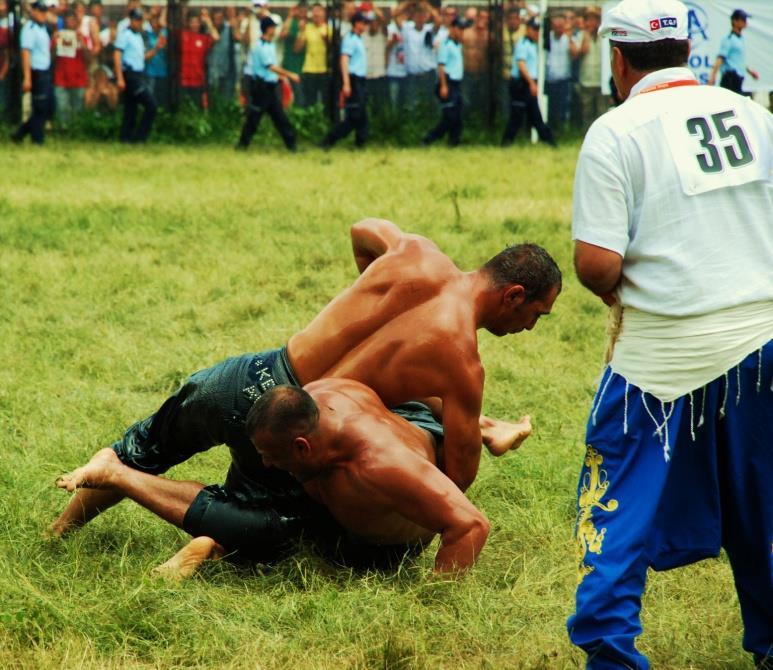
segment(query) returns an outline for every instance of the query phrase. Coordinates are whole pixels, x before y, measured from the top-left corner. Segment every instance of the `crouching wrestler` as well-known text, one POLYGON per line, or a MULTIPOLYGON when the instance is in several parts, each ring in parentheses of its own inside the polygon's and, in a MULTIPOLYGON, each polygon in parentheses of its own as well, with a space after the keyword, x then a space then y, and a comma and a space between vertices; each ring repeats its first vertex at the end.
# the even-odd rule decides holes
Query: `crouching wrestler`
POLYGON ((208 486, 192 481, 172 481, 124 465, 112 449, 102 449, 84 466, 57 480, 57 486, 72 492, 79 487, 111 490, 131 499, 194 537, 193 541, 160 568, 172 577, 185 577, 206 559, 226 554, 266 562, 287 554, 302 537, 309 539, 329 558, 351 567, 389 567, 418 552, 439 533, 441 540, 434 567, 436 572, 458 572, 473 565, 489 534, 488 520, 438 467, 442 465, 442 427, 422 403, 410 403, 390 412, 372 390, 357 381, 342 379, 322 379, 300 388, 288 385, 274 387, 258 398, 247 415, 246 432, 265 466, 287 472, 300 483, 307 496, 301 498, 285 495, 285 490, 265 490, 262 497, 246 497, 227 483, 222 486, 208 486))

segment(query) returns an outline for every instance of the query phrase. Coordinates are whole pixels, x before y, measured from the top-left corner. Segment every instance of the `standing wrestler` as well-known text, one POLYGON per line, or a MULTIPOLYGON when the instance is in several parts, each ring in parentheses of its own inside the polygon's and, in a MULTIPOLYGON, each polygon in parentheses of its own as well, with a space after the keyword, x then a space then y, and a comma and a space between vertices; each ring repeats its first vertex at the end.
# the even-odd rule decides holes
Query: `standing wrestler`
MULTIPOLYGON (((278 384, 301 386, 324 377, 355 379, 374 390, 388 408, 421 398, 434 405, 436 414, 442 413, 444 444, 437 465, 463 492, 474 480, 479 464, 482 441, 495 456, 517 446, 531 431, 527 417, 519 425, 503 424, 481 416, 484 373, 477 349, 477 329, 484 328, 499 336, 532 329, 541 315, 548 314, 561 288, 561 273, 549 254, 536 245, 524 244, 505 249, 476 271, 463 272, 427 238, 402 232, 395 224, 379 219, 365 219, 352 227, 353 250, 360 277, 326 306, 306 328, 292 336, 284 348, 232 358, 195 374, 153 415, 133 425, 113 447, 124 464, 157 475, 197 453, 223 443, 231 448, 232 462, 226 483, 227 490, 243 500, 262 495, 268 488, 287 496, 305 497, 297 482, 286 473, 263 467, 243 428, 251 404, 265 391, 278 384)), ((57 535, 84 523, 122 498, 112 491, 79 491, 51 529, 57 535)))
POLYGON ((266 466, 274 466, 293 475, 318 507, 312 523, 292 523, 295 509, 280 499, 265 498, 249 509, 219 496, 200 495, 202 491, 217 493, 223 488, 189 481, 174 481, 144 473, 123 465, 112 449, 101 449, 87 465, 57 480, 58 486, 72 491, 78 485, 120 492, 196 538, 162 567, 162 571, 184 577, 210 555, 235 552, 242 557, 264 560, 289 550, 302 533, 339 560, 350 566, 393 565, 430 542, 436 533, 442 536, 435 562, 435 572, 450 572, 464 569, 473 564, 487 539, 489 524, 485 517, 435 465, 439 425, 430 430, 387 410, 374 392, 358 382, 341 379, 326 379, 313 382, 304 389, 290 386, 273 387, 257 400, 247 415, 246 430, 266 466))
POLYGON ((580 479, 577 528, 578 582, 575 613, 568 621, 570 639, 588 653, 588 668, 649 668, 649 662, 634 646, 641 629, 639 610, 648 567, 663 571, 717 555, 724 546, 733 570, 745 630, 743 646, 755 655, 758 667, 770 668, 773 649, 773 444, 773 229, 770 222, 773 209, 773 117, 765 109, 726 89, 701 86, 686 65, 689 49, 687 8, 676 0, 624 0, 607 14, 600 34, 610 38, 613 78, 625 103, 596 120, 586 136, 577 165, 573 222, 576 271, 582 283, 609 304, 622 308, 622 322, 609 367, 604 371, 587 426, 587 451, 580 479))

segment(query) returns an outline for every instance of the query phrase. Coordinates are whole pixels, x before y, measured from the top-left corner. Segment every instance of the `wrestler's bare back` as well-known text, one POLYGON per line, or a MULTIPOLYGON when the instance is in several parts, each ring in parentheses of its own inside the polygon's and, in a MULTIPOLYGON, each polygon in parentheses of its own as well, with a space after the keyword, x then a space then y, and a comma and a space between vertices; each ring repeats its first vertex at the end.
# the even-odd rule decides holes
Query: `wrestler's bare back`
POLYGON ((301 385, 325 377, 343 377, 357 380, 373 389, 388 407, 414 399, 431 396, 444 397, 451 388, 457 388, 460 382, 455 373, 459 369, 468 378, 482 371, 477 350, 476 323, 463 274, 433 242, 420 236, 405 234, 395 249, 375 259, 352 285, 333 299, 307 327, 289 339, 288 356, 301 385))
POLYGON ((417 541, 429 541, 439 529, 430 530, 406 518, 400 510, 406 503, 405 487, 418 497, 417 503, 437 507, 440 514, 445 504, 468 509, 472 516, 478 512, 459 490, 435 465, 435 441, 428 433, 387 410, 375 393, 357 382, 338 379, 325 379, 306 386, 320 410, 321 420, 339 437, 330 451, 336 455, 331 465, 313 479, 303 482, 307 493, 327 508, 345 528, 360 537, 375 544, 392 544, 417 541))

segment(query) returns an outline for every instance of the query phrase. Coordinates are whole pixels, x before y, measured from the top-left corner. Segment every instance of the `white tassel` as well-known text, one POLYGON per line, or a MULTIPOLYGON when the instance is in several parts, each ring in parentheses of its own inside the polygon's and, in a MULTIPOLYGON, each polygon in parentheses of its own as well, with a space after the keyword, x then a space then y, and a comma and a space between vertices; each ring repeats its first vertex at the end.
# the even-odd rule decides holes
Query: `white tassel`
POLYGON ((675 404, 672 401, 670 411, 666 414, 664 403, 661 401, 661 408, 664 418, 663 426, 665 430, 664 433, 665 440, 663 449, 664 459, 668 463, 670 460, 670 448, 669 437, 668 422, 673 412, 675 404))
POLYGON ((756 389, 759 394, 761 389, 762 373, 762 346, 758 351, 758 360, 757 373, 758 371, 757 378, 756 389))
POLYGON ((692 390, 689 394, 690 416, 690 429, 691 439, 694 443, 696 439, 694 427, 694 416, 693 399, 693 395, 692 390))
POLYGON ((706 385, 702 389, 702 396, 701 411, 698 423, 697 425, 699 428, 703 426, 704 422, 705 403, 706 397, 706 385))
POLYGON ((628 428, 628 420, 627 422, 628 414, 628 398, 629 384, 627 380, 625 385, 624 400, 624 422, 623 431, 627 436, 628 428))
POLYGON ((646 393, 642 392, 642 402, 645 409, 647 413, 652 420, 655 426, 655 430, 653 434, 658 436, 662 441, 662 427, 659 425, 657 420, 652 413, 649 408, 646 401, 646 393))
POLYGON ((724 390, 724 394, 722 404, 719 411, 719 417, 720 419, 724 418, 727 399, 729 382, 728 374, 727 371, 724 375, 725 385, 724 390))
POLYGON ((613 375, 611 368, 608 368, 609 374, 600 392, 592 414, 592 419, 594 427, 597 422, 597 414, 603 399, 603 397, 613 375))

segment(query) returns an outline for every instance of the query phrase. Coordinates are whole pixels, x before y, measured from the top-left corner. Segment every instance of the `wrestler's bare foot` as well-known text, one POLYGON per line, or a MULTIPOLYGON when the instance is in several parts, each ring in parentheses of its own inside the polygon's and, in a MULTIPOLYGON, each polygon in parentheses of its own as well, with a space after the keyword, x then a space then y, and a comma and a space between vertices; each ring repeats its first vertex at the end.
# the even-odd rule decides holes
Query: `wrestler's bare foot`
POLYGON ((153 576, 174 580, 181 580, 189 576, 206 560, 220 558, 224 552, 223 548, 213 539, 202 535, 193 539, 170 559, 152 570, 153 576))
POLYGON ((109 488, 110 483, 118 468, 123 467, 115 452, 108 447, 97 452, 87 464, 73 471, 58 478, 55 485, 70 492, 79 487, 99 489, 104 488, 109 488))
POLYGON ((525 415, 517 422, 513 423, 497 420, 482 416, 480 420, 481 432, 484 444, 491 454, 495 456, 500 456, 511 450, 517 449, 521 444, 532 432, 531 420, 529 415, 525 415))

